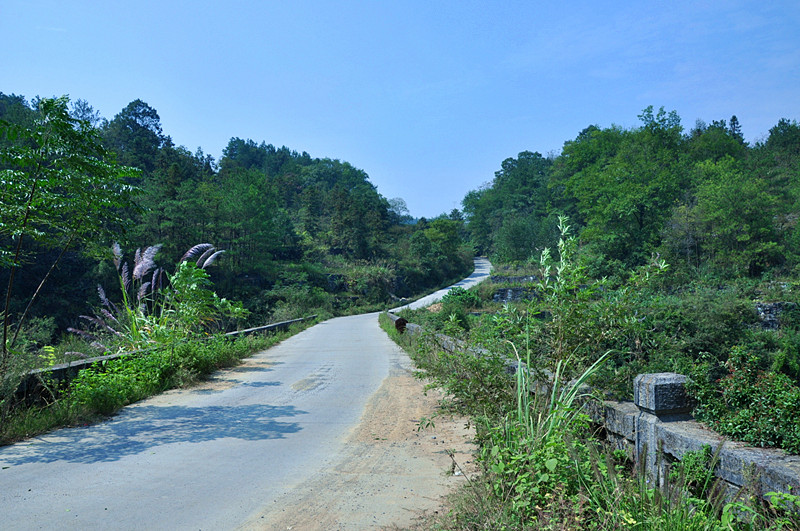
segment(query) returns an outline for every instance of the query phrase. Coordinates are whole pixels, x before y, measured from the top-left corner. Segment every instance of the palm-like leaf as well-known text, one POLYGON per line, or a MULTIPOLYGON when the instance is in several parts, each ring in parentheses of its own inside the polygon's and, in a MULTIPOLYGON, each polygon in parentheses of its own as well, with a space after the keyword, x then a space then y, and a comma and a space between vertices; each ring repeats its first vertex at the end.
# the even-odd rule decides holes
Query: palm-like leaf
POLYGON ((203 252, 199 257, 196 262, 197 266, 202 268, 204 263, 208 258, 210 256, 215 253, 215 248, 212 246, 203 252))

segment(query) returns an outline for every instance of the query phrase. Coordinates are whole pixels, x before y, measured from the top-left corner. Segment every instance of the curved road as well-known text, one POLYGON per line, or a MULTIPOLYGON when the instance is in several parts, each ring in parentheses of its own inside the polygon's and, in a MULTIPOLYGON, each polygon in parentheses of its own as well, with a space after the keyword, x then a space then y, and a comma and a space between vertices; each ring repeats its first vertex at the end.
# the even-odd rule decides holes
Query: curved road
MULTIPOLYGON (((270 503, 292 495, 293 488, 334 462, 344 449, 345 437, 357 426, 368 401, 395 365, 408 362, 406 355, 378 328, 377 313, 327 320, 251 358, 240 367, 222 373, 198 388, 172 391, 127 407, 108 421, 91 427, 65 429, 0 449, 0 526, 4 529, 231 529, 244 525, 249 519, 270 509, 270 503)), ((457 285, 468 287, 487 278, 490 266, 486 259, 476 259, 476 272, 457 285)), ((410 306, 428 305, 448 291, 442 290, 410 306)))

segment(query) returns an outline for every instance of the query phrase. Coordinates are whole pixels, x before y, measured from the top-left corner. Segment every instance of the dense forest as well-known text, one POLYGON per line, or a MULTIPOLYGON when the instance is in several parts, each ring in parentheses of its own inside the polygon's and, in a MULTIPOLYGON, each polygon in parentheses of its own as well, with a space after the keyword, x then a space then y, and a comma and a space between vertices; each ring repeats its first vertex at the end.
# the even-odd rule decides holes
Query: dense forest
POLYGON ((491 183, 466 195, 463 202, 469 233, 478 251, 491 254, 502 262, 524 261, 537 256, 543 247, 553 247, 558 238, 557 215, 567 215, 580 230, 579 239, 596 275, 614 275, 647 262, 655 254, 666 260, 683 281, 710 274, 722 278, 774 276, 798 273, 800 253, 800 125, 784 118, 770 130, 765 140, 749 145, 744 141, 737 116, 708 123, 698 120, 693 128, 685 132, 677 113, 646 108, 640 116, 641 126, 631 129, 589 126, 565 144, 560 155, 548 158, 527 151, 505 160, 491 183))
MULTIPOLYGON (((205 242, 224 252, 208 270, 219 295, 242 302, 250 313, 248 324, 254 325, 316 313, 330 315, 387 303, 438 286, 465 273, 471 265, 471 251, 462 243, 463 223, 459 216, 412 220, 402 199, 382 198, 364 171, 348 163, 238 137, 231 138, 218 161, 200 149, 193 153, 164 133, 158 112, 142 100, 134 100, 110 120, 102 119, 89 103, 81 99, 66 103, 73 126, 85 138, 96 138, 99 159, 124 170, 113 205, 99 213, 92 234, 87 223, 77 233, 69 231, 69 209, 53 214, 51 221, 36 224, 22 245, 16 274, 8 300, 8 320, 16 322, 53 263, 57 263, 22 325, 29 339, 40 346, 51 343, 92 307, 98 306, 96 287, 118 285, 111 248, 118 241, 125 256, 133 256, 135 250, 157 246, 156 263, 168 271, 188 249, 205 242)), ((36 153, 32 155, 0 189, 2 216, 0 247, 6 260, 0 273, 0 284, 9 285, 9 271, 29 195, 37 185, 37 196, 49 199, 52 209, 76 192, 54 179, 35 182, 29 177, 36 153)), ((32 130, 37 135, 51 135, 41 116, 42 99, 0 94, 0 118, 7 126, 0 138, 1 150, 44 149, 39 137, 24 138, 14 131, 32 130)), ((38 162, 52 166, 63 146, 57 145, 38 162)), ((77 183, 69 173, 80 174, 86 168, 70 168, 63 174, 77 183)), ((7 158, 0 169, 15 168, 13 159, 7 158)))

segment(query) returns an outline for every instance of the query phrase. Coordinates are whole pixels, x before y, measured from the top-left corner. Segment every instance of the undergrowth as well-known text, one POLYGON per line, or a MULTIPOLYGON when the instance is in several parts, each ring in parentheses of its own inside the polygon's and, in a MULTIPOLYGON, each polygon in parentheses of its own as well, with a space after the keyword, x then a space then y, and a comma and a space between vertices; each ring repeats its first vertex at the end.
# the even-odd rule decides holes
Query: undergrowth
MULTIPOLYGON (((638 273, 626 289, 611 295, 585 278, 572 253, 574 244, 562 219, 557 261, 543 253, 539 275, 538 297, 529 303, 524 315, 507 310, 494 320, 495 333, 482 335, 483 352, 474 343, 474 329, 462 335, 462 343, 445 342, 433 332, 401 337, 423 377, 446 391, 447 405, 470 417, 477 427, 478 459, 483 470, 451 498, 448 512, 425 522, 426 528, 449 530, 496 529, 628 529, 701 530, 800 529, 800 518, 788 508, 800 501, 800 496, 772 494, 771 503, 754 502, 754 493, 742 492, 734 499, 723 499, 713 476, 716 455, 699 455, 674 473, 661 488, 649 482, 646 472, 592 434, 587 417, 581 413, 580 401, 592 399, 580 384, 615 375, 620 362, 637 360, 636 340, 642 341, 640 319, 623 305, 596 304, 597 300, 616 301, 644 288, 652 276, 646 269, 638 273)), ((383 327, 390 328, 388 317, 383 319, 383 327)))
POLYGON ((313 322, 293 324, 288 331, 242 337, 233 340, 220 336, 204 340, 188 341, 176 344, 173 348, 157 348, 144 353, 127 355, 111 360, 97 363, 91 368, 82 370, 66 389, 60 390, 51 387, 52 393, 45 393, 45 402, 27 406, 21 403, 11 410, 6 421, 0 428, 0 444, 6 444, 53 430, 60 427, 82 425, 105 418, 127 405, 175 387, 188 387, 200 381, 218 369, 234 366, 254 353, 268 348, 310 326, 313 322))

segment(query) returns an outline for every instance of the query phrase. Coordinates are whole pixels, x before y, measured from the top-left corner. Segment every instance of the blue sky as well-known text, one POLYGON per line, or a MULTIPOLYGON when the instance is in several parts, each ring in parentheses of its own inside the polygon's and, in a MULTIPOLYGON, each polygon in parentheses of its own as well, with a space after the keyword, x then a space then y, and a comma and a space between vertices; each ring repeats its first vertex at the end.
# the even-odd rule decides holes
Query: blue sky
POLYGON ((708 122, 737 115, 747 141, 761 140, 780 118, 800 119, 800 1, 562 1, 558 2, 382 1, 97 1, 2 0, 0 8, 0 91, 30 97, 61 95, 85 99, 110 120, 132 100, 140 98, 159 111, 164 132, 193 152, 198 146, 218 159, 231 137, 247 138, 346 161, 366 171, 382 196, 404 198, 413 216, 432 217, 459 207, 464 194, 490 180, 504 159, 525 150, 556 154, 588 124, 638 126, 637 115, 648 105, 677 111, 686 130, 699 118, 708 122))

